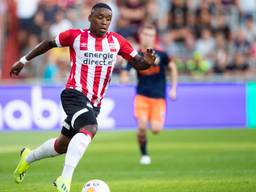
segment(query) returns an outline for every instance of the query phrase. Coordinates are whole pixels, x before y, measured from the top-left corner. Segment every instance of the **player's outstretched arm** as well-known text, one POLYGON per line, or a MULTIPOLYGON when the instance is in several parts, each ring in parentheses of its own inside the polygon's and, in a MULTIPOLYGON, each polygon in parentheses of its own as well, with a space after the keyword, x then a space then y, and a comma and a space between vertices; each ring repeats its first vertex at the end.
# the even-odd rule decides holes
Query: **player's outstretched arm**
POLYGON ((10 76, 15 76, 19 75, 20 71, 23 69, 24 65, 34 58, 42 54, 43 54, 49 50, 57 46, 55 42, 55 40, 45 40, 40 43, 34 48, 26 55, 24 56, 18 61, 13 64, 10 70, 10 76))
POLYGON ((178 78, 178 71, 176 65, 177 64, 173 61, 170 61, 169 65, 170 71, 171 80, 172 84, 171 89, 169 93, 169 95, 171 99, 175 100, 177 96, 176 95, 177 86, 178 78))
POLYGON ((143 56, 137 55, 129 61, 132 66, 137 70, 144 70, 149 68, 150 66, 155 64, 156 57, 155 52, 155 50, 153 49, 147 49, 146 53, 143 56))

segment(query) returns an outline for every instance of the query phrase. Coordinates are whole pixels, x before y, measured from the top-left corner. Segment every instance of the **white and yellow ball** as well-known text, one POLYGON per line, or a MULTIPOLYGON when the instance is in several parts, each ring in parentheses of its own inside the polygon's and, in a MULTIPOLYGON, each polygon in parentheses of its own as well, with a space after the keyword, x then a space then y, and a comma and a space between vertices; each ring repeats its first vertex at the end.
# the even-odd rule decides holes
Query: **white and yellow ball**
POLYGON ((82 190, 82 192, 110 192, 110 188, 109 187, 104 181, 98 179, 95 179, 88 181, 84 186, 82 190))

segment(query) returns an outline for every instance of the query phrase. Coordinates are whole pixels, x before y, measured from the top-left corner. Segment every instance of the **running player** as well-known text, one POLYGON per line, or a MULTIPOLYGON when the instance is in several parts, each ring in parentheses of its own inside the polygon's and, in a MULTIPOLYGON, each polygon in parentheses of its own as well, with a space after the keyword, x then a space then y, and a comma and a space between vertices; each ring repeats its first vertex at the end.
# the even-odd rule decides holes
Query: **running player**
MULTIPOLYGON (((155 65, 152 65, 149 69, 142 71, 137 71, 138 84, 137 85, 137 93, 135 97, 134 104, 134 110, 138 128, 137 137, 141 155, 140 164, 147 165, 151 163, 151 159, 148 153, 147 148, 147 138, 146 133, 147 125, 150 124, 151 131, 155 134, 160 132, 164 125, 166 105, 165 101, 166 91, 166 68, 169 68, 172 84, 169 94, 171 99, 176 99, 176 91, 178 74, 176 66, 174 62, 170 60, 166 52, 158 50, 156 50, 156 58, 155 65)), ((150 23, 146 23, 141 27, 139 32, 140 50, 140 54, 143 55, 147 54, 147 47, 155 47, 156 41, 157 31, 154 25, 150 23)), ((126 69, 121 73, 121 77, 122 81, 127 81, 129 76, 128 75, 128 71, 132 68, 132 63, 128 63, 126 69)))
POLYGON ((69 47, 70 53, 71 71, 66 85, 66 89, 61 93, 61 99, 63 107, 67 117, 63 123, 63 127, 59 137, 50 139, 37 148, 33 150, 26 148, 22 149, 20 161, 14 173, 15 181, 20 184, 23 180, 26 172, 32 163, 41 159, 55 156, 66 153, 64 167, 61 175, 54 181, 57 191, 64 192, 69 192, 73 173, 77 165, 97 131, 97 122, 96 118, 99 113, 102 100, 105 94, 117 56, 120 55, 131 63, 136 69, 141 70, 149 68, 155 62, 155 54, 153 49, 148 49, 144 56, 138 55, 136 50, 131 45, 128 41, 121 36, 113 32, 108 32, 108 28, 110 24, 112 16, 112 10, 107 4, 99 3, 94 5, 88 18, 90 22, 90 29, 72 29, 62 32, 53 40, 47 40, 43 41, 13 65, 10 71, 10 76, 17 76, 23 68, 29 61, 55 47, 69 47))

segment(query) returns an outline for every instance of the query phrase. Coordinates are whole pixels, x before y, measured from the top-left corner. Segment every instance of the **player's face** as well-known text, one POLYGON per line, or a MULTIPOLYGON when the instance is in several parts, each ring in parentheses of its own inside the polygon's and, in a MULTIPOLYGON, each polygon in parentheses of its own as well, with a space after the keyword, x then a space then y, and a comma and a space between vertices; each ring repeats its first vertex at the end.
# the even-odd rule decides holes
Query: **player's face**
POLYGON ((150 48, 154 47, 155 43, 156 31, 155 29, 147 28, 143 28, 141 31, 140 35, 139 36, 140 40, 140 44, 144 47, 147 48, 152 47, 150 48))
POLYGON ((105 35, 108 29, 111 22, 112 16, 112 11, 108 10, 110 9, 102 8, 98 8, 93 11, 89 17, 90 25, 90 29, 92 33, 98 36, 102 36, 105 35))

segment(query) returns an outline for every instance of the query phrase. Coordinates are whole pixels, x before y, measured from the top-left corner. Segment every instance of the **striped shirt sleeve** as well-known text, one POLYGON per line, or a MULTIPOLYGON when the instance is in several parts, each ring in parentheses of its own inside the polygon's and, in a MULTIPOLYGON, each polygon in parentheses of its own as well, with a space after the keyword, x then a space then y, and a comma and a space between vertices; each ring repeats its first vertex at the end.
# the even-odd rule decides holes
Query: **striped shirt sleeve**
POLYGON ((73 40, 74 42, 74 30, 71 29, 60 33, 56 36, 55 41, 58 47, 63 47, 72 46, 73 40))
POLYGON ((116 38, 117 38, 120 45, 120 49, 118 53, 121 56, 125 59, 127 60, 131 60, 130 59, 135 57, 138 53, 133 47, 130 42, 120 35, 116 34, 116 38))

